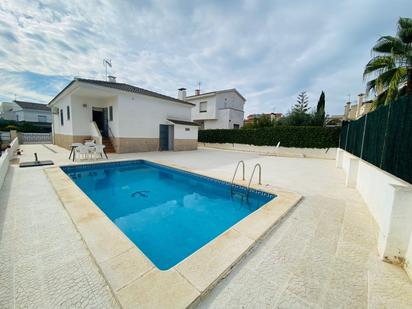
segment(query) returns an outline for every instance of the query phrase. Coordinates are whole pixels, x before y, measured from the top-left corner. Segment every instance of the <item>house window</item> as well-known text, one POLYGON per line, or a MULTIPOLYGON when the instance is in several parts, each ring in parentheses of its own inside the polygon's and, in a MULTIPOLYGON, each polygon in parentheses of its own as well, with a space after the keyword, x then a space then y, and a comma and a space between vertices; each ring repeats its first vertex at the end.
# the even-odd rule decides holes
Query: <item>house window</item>
POLYGON ((20 115, 16 114, 16 119, 17 123, 19 120, 19 116, 20 115))
POLYGON ((64 120, 63 109, 60 109, 60 123, 62 127, 64 124, 64 120))
POLYGON ((185 131, 190 131, 190 128, 185 128, 185 131))
POLYGON ((44 122, 42 123, 47 122, 47 117, 44 115, 38 115, 38 122, 44 122))
POLYGON ((207 112, 207 101, 203 101, 205 102, 200 102, 199 105, 199 112, 207 112))
POLYGON ((113 121, 113 106, 110 106, 109 109, 109 121, 113 121))
POLYGON ((70 106, 67 106, 67 120, 70 120, 70 106))
POLYGON ((239 129, 240 127, 240 125, 238 124, 233 124, 233 128, 235 129, 239 129))

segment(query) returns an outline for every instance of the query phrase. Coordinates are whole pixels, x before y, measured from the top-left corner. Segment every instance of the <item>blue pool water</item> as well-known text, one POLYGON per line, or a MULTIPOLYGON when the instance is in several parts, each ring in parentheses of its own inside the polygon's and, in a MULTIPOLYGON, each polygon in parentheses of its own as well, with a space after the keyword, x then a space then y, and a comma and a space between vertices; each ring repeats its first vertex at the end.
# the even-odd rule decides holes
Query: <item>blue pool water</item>
POLYGON ((161 270, 166 270, 174 266, 239 221, 275 197, 270 194, 253 190, 250 193, 248 202, 246 202, 244 187, 235 186, 232 195, 229 183, 142 160, 123 162, 70 166, 62 167, 66 173, 151 261, 161 270))

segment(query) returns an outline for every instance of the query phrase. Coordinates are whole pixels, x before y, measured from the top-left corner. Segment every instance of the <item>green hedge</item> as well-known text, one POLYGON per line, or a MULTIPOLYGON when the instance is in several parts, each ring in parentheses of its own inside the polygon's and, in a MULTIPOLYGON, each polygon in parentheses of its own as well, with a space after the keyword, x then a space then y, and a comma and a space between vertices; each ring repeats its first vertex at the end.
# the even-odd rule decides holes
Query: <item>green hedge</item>
POLYGON ((284 147, 313 148, 326 148, 337 147, 339 143, 340 128, 311 127, 301 126, 291 127, 293 126, 278 126, 280 127, 253 129, 243 129, 239 130, 235 129, 225 129, 203 130, 199 130, 199 142, 212 143, 231 143, 248 144, 260 146, 275 146, 280 140, 280 145, 284 147))
POLYGON ((5 131, 16 130, 20 132, 39 133, 47 133, 51 132, 51 123, 45 123, 27 122, 23 121, 19 122, 11 120, 8 120, 0 119, 0 131, 5 131))

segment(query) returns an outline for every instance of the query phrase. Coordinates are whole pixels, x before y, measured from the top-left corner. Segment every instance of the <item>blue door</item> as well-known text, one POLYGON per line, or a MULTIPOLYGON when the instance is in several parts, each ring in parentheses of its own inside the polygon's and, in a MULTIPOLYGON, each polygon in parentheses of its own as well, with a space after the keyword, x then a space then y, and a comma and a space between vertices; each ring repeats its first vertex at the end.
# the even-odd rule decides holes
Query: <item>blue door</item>
POLYGON ((161 151, 165 151, 169 150, 169 125, 164 125, 160 124, 159 143, 159 150, 161 151))

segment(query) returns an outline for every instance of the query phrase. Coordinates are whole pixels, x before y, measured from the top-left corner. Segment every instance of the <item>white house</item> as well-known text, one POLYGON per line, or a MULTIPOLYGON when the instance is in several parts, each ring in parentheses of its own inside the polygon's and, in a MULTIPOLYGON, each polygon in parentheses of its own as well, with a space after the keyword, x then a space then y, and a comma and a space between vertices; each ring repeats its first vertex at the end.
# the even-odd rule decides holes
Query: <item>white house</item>
POLYGON ((52 123, 52 118, 51 109, 45 104, 15 100, 12 102, 2 102, 0 108, 0 118, 7 120, 22 121, 32 122, 39 123, 52 123))
POLYGON ((199 123, 202 129, 237 129, 243 126, 244 118, 244 106, 246 99, 235 89, 220 90, 201 94, 197 89, 195 95, 191 96, 186 96, 186 89, 182 88, 180 90, 180 98, 196 105, 192 110, 192 121, 199 123))
POLYGON ((113 146, 115 151, 119 153, 165 150, 188 150, 197 149, 198 124, 191 122, 191 110, 194 104, 124 83, 117 83, 114 77, 107 81, 76 78, 71 82, 58 94, 49 103, 53 113, 53 131, 54 143, 68 149, 73 142, 80 142, 92 138, 109 146, 113 146))

